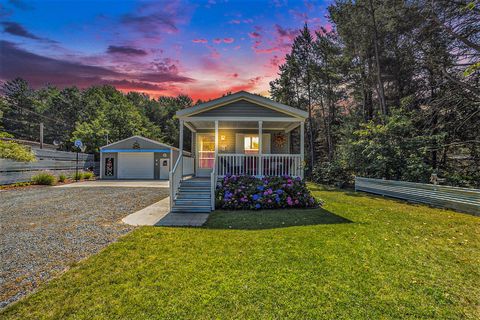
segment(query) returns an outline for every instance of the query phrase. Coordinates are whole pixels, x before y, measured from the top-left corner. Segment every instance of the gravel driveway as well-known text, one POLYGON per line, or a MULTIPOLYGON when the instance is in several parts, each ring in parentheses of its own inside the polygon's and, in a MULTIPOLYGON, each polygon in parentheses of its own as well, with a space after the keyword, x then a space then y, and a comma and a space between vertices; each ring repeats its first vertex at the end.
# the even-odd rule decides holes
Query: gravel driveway
POLYGON ((97 252, 111 242, 135 228, 122 223, 120 219, 168 196, 168 188, 110 188, 106 187, 84 188, 63 188, 41 187, 37 188, 0 191, 0 309, 19 299, 36 288, 42 283, 68 268, 69 265, 97 252))

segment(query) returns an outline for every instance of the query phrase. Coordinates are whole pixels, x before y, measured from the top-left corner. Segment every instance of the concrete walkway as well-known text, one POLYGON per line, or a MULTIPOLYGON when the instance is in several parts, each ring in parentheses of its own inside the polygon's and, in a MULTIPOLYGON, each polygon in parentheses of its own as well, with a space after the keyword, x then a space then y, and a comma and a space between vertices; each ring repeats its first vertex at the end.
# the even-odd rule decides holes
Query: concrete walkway
POLYGON ((184 213, 169 213, 169 197, 168 197, 158 202, 125 217, 121 220, 125 223, 136 226, 202 226, 206 221, 209 215, 210 214, 184 213))
POLYGON ((63 185, 55 186, 55 188, 65 188, 88 187, 130 187, 153 188, 169 188, 169 180, 93 180, 91 181, 84 181, 71 183, 63 185))

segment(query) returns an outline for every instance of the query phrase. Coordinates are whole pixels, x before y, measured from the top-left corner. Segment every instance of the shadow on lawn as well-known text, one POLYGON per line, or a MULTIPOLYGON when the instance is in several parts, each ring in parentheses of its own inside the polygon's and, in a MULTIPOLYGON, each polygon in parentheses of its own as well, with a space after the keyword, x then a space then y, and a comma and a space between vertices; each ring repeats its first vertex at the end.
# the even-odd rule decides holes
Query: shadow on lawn
POLYGON ((281 228, 296 226, 308 226, 315 225, 336 224, 353 223, 351 221, 321 208, 315 209, 296 209, 272 210, 250 211, 223 211, 221 210, 213 212, 204 226, 204 228, 213 229, 231 229, 254 230, 281 228))

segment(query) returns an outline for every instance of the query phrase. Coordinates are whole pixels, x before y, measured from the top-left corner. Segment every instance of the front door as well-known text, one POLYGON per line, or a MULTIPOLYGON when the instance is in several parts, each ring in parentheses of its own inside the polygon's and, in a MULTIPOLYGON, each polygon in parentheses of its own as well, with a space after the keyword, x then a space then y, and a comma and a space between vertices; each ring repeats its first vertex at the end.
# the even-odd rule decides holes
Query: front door
POLYGON ((161 164, 160 165, 160 179, 163 180, 169 179, 169 173, 170 169, 169 160, 168 158, 162 158, 164 159, 160 159, 161 164))
POLYGON ((206 177, 210 176, 212 171, 215 158, 215 135, 212 133, 198 133, 197 136, 197 164, 196 176, 206 177))

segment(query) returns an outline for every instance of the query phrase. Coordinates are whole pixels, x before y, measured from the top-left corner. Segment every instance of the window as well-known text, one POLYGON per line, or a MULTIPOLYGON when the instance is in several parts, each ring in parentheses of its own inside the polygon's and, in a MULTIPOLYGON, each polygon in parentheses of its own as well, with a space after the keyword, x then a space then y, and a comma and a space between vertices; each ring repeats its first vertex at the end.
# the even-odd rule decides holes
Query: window
POLYGON ((214 159, 215 155, 215 139, 214 135, 199 135, 199 146, 198 167, 201 169, 209 169, 213 168, 214 159))
POLYGON ((244 139, 244 149, 246 154, 254 154, 258 153, 259 149, 259 140, 258 136, 245 136, 244 139))

